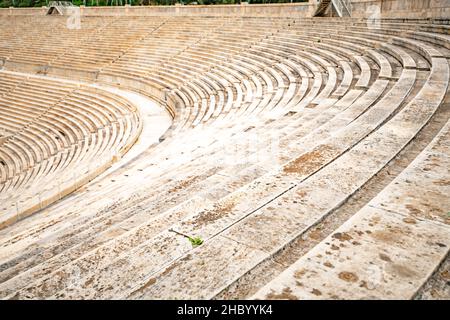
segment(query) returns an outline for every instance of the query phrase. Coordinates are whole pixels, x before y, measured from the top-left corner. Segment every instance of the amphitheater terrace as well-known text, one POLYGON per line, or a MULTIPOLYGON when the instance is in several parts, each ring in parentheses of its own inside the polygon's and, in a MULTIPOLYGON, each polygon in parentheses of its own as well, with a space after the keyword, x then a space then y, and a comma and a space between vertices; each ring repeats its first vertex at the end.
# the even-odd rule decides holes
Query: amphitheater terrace
POLYGON ((300 3, 267 4, 143 6, 78 6, 57 1, 45 7, 0 9, 0 299, 450 299, 450 1, 394 0, 312 0, 300 3))

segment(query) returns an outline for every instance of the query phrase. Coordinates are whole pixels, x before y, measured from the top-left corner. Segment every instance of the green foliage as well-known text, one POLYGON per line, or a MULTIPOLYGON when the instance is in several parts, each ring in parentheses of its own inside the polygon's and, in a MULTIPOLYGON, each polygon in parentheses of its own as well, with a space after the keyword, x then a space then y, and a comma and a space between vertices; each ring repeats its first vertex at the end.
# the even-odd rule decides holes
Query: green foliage
MULTIPOLYGON (((200 5, 227 4, 238 4, 242 2, 239 0, 121 0, 111 0, 73 0, 72 3, 77 6, 81 5, 90 6, 106 6, 114 4, 124 5, 127 3, 133 5, 173 5, 177 3, 182 3, 188 5, 195 2, 200 5)), ((51 0, 0 0, 0 7, 6 8, 9 7, 38 7, 45 6, 51 0)), ((252 4, 261 3, 280 3, 301 2, 305 2, 308 0, 247 0, 247 2, 252 4)))
POLYGON ((45 0, 0 0, 0 7, 6 8, 9 7, 39 7, 47 5, 45 0))
POLYGON ((196 247, 202 244, 203 244, 203 240, 199 237, 188 237, 188 239, 191 243, 193 247, 196 247))
POLYGON ((192 237, 188 235, 181 232, 177 231, 172 228, 170 228, 169 231, 172 232, 173 232, 188 239, 194 248, 195 247, 200 246, 204 241, 199 237, 192 237))

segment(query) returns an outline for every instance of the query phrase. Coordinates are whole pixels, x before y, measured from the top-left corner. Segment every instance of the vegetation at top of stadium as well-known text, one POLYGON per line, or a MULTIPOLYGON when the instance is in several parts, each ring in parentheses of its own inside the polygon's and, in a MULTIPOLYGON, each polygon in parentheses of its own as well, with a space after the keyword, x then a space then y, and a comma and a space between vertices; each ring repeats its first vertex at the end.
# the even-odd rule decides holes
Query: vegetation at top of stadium
MULTIPOLYGON (((97 6, 123 5, 127 4, 136 5, 173 5, 177 3, 180 3, 188 5, 197 4, 201 5, 220 4, 238 4, 245 1, 235 0, 75 0, 71 1, 74 5, 97 6)), ((46 6, 51 0, 0 0, 0 7, 6 8, 9 7, 37 7, 46 6)), ((248 3, 280 3, 301 2, 305 2, 308 0, 247 0, 248 3)))

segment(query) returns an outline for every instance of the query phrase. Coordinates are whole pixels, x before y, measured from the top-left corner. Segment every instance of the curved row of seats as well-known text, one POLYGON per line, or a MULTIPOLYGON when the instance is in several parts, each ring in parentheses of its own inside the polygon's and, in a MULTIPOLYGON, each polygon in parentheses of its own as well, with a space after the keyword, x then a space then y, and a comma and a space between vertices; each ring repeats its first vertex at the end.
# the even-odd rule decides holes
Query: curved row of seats
MULTIPOLYGON (((132 89, 156 98, 174 112, 174 124, 161 143, 111 175, 89 185, 86 189, 46 209, 46 216, 35 215, 0 232, 0 296, 10 298, 213 298, 224 292, 248 273, 267 261, 335 211, 401 152, 433 117, 447 97, 449 77, 447 28, 437 25, 412 26, 398 22, 383 22, 381 29, 368 28, 364 21, 324 19, 206 18, 173 17, 133 44, 119 57, 98 70, 97 81, 132 89), (202 237, 204 244, 196 249, 179 233, 202 237)), ((429 275, 448 252, 449 239, 443 236, 430 264, 420 264, 420 274, 429 275)), ((439 236, 450 230, 445 219, 439 227, 439 236)), ((126 21, 127 17, 114 17, 109 26, 126 21)), ((80 64, 75 67, 89 72, 93 67, 80 64)), ((423 283, 423 277, 411 285, 411 291, 423 283)), ((392 297, 403 297, 401 291, 393 288, 392 297)), ((353 279, 350 270, 342 276, 353 279)), ((108 39, 108 27, 101 30, 108 39)), ((448 157, 447 151, 441 151, 441 157, 448 157)), ((393 275, 402 272, 393 267, 393 275)))
POLYGON ((5 132, 0 147, 0 176, 1 224, 5 225, 51 202, 48 193, 60 198, 67 193, 66 189, 75 188, 74 181, 87 176, 83 170, 88 170, 87 175, 91 176, 99 169, 112 162, 114 156, 120 156, 134 143, 141 129, 141 121, 136 107, 130 104, 124 99, 87 86, 83 87, 46 79, 20 76, 4 72, 0 72, 2 91, 0 98, 0 125, 5 132))
POLYGON ((408 167, 379 194, 337 230, 271 282, 257 292, 253 298, 264 299, 413 299, 419 287, 426 282, 431 267, 439 264, 448 251, 450 240, 448 229, 450 218, 448 214, 450 185, 449 158, 450 120, 430 144, 408 167))

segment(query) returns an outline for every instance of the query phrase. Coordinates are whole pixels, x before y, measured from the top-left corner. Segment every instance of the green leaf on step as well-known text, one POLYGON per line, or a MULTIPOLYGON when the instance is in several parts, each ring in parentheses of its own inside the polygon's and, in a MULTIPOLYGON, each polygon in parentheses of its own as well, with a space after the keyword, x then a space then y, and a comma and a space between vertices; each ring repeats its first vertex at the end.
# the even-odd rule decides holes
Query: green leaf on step
POLYGON ((203 240, 199 237, 188 237, 188 238, 191 243, 193 247, 196 247, 202 244, 203 244, 203 240))

